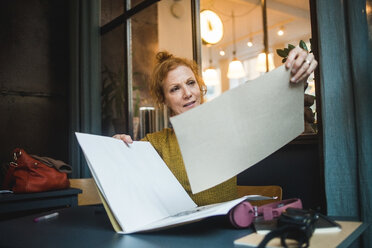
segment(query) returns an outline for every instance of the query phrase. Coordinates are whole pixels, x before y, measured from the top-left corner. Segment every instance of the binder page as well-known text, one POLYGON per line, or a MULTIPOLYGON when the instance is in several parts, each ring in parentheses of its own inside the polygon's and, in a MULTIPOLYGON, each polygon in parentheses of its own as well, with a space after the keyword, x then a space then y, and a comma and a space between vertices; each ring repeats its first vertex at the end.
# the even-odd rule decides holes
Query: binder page
POLYGON ((184 224, 197 221, 208 217, 220 215, 225 215, 235 206, 241 202, 245 200, 267 199, 271 199, 270 197, 266 197, 257 195, 248 195, 250 196, 245 196, 237 199, 226 202, 218 203, 204 206, 200 206, 195 208, 180 212, 174 215, 168 217, 155 223, 151 223, 150 225, 143 227, 141 231, 147 231, 152 230, 161 229, 165 227, 172 227, 177 225, 184 224))
POLYGON ((290 71, 282 66, 254 80, 248 82, 228 91, 211 101, 171 118, 172 123, 181 151, 192 190, 194 194, 212 187, 225 181, 250 167, 285 145, 303 132, 304 128, 304 91, 303 84, 290 84, 290 71))
POLYGON ((128 147, 123 141, 109 137, 79 133, 75 133, 79 142, 98 187, 101 191, 114 215, 124 232, 128 233, 140 229, 144 226, 167 217, 196 207, 196 205, 183 188, 149 142, 135 142, 128 147))

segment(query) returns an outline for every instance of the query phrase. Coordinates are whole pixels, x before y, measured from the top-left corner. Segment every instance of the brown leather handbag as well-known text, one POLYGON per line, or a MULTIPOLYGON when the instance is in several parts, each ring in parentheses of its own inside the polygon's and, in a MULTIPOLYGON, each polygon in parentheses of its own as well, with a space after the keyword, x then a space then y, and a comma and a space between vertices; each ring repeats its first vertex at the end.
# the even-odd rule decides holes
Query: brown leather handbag
POLYGON ((3 184, 3 188, 11 190, 15 193, 30 193, 54 190, 69 188, 70 184, 66 173, 71 172, 71 167, 61 161, 52 159, 47 157, 40 157, 27 154, 23 149, 15 148, 13 156, 13 162, 10 162, 3 184))

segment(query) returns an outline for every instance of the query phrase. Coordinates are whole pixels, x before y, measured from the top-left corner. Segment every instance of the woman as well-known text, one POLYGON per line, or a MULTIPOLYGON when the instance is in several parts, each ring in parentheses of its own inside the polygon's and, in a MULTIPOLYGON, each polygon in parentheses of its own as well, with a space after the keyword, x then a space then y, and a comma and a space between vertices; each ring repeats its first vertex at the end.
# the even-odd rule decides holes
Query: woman
MULTIPOLYGON (((200 75, 198 66, 193 62, 183 58, 176 57, 166 52, 159 52, 156 57, 157 63, 154 69, 151 85, 151 92, 154 99, 159 106, 166 105, 171 111, 171 115, 177 115, 182 113, 203 103, 203 97, 206 91, 206 87, 200 75)), ((193 200, 199 206, 231 200, 237 198, 236 177, 222 183, 214 187, 196 194, 192 194, 179 146, 173 129, 166 128, 161 131, 155 133, 147 134, 143 141, 149 141, 157 151, 172 172, 193 200)), ((313 55, 308 53, 297 46, 291 51, 286 62, 286 68, 292 68, 291 75, 291 82, 296 83, 305 80, 315 70, 317 63, 313 55)), ((129 144, 133 142, 130 136, 125 134, 117 134, 112 137, 120 139, 129 144)))

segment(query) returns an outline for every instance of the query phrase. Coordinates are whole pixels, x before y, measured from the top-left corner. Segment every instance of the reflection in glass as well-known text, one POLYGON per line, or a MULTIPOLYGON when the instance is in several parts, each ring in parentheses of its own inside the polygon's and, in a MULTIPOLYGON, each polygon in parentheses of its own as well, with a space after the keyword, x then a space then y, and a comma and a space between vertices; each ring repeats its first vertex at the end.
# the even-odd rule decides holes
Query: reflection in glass
POLYGON ((101 16, 100 25, 102 26, 108 23, 117 17, 124 13, 124 5, 125 1, 121 0, 101 0, 101 16))
POLYGON ((133 125, 133 129, 134 139, 136 140, 140 139, 140 107, 154 107, 149 90, 149 86, 151 77, 152 69, 154 66, 156 53, 158 46, 158 34, 157 30, 158 24, 158 4, 154 4, 133 16, 131 19, 131 49, 132 59, 131 63, 132 67, 132 81, 133 125))
POLYGON ((116 133, 125 133, 125 114, 124 105, 126 98, 125 93, 126 81, 124 77, 124 37, 123 24, 110 32, 102 36, 101 41, 101 63, 102 91, 101 95, 102 103, 102 134, 104 135, 111 136, 116 133))
MULTIPOLYGON (((132 65, 132 85, 133 97, 132 101, 133 105, 133 127, 134 139, 138 140, 145 134, 141 132, 140 124, 142 120, 139 115, 141 107, 155 107, 155 115, 151 115, 155 120, 155 127, 151 131, 158 131, 168 126, 169 122, 168 110, 155 106, 151 98, 149 87, 152 71, 156 62, 155 57, 158 51, 166 50, 174 55, 187 58, 192 59, 192 43, 191 20, 191 7, 189 1, 180 1, 175 4, 175 0, 163 0, 134 15, 131 19, 131 48, 132 60, 130 64, 132 65)), ((137 4, 141 1, 132 1, 132 4, 137 4)))

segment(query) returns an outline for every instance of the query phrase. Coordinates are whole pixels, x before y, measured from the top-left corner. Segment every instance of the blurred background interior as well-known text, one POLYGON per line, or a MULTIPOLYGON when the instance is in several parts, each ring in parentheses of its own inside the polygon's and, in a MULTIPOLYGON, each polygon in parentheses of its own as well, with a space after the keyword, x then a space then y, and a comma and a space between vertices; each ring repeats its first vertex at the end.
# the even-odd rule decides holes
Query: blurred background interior
MULTIPOLYGON (((275 50, 286 48, 289 44, 298 45, 301 39, 305 42, 310 51, 311 27, 309 1, 305 0, 203 0, 199 1, 175 0, 164 0, 147 7, 132 16, 129 21, 129 37, 124 37, 123 29, 124 25, 111 29, 103 34, 101 51, 102 59, 103 105, 102 111, 103 115, 102 132, 108 135, 116 133, 132 133, 136 140, 142 138, 146 132, 157 131, 168 125, 168 114, 166 109, 155 109, 150 99, 148 84, 154 62, 154 57, 157 51, 166 50, 176 55, 196 60, 200 65, 203 77, 208 89, 206 97, 208 102, 225 91, 256 78, 266 72, 282 65, 282 57, 278 56, 275 50), (127 104, 125 100, 126 94, 130 94, 132 101, 127 104), (128 79, 130 92, 126 92, 126 79, 128 79), (200 17, 194 19, 195 13, 200 13, 200 17), (128 54, 126 61, 123 54, 128 54)), ((122 1, 101 0, 101 25, 104 31, 108 23, 123 13, 124 9, 122 1)), ((306 90, 307 94, 315 95, 315 88, 313 76, 308 79, 309 85, 306 90)), ((144 1, 132 1, 131 7, 141 6, 144 1)), ((311 108, 314 113, 316 104, 312 104, 311 108)), ((312 131, 316 132, 315 123, 312 131)))

